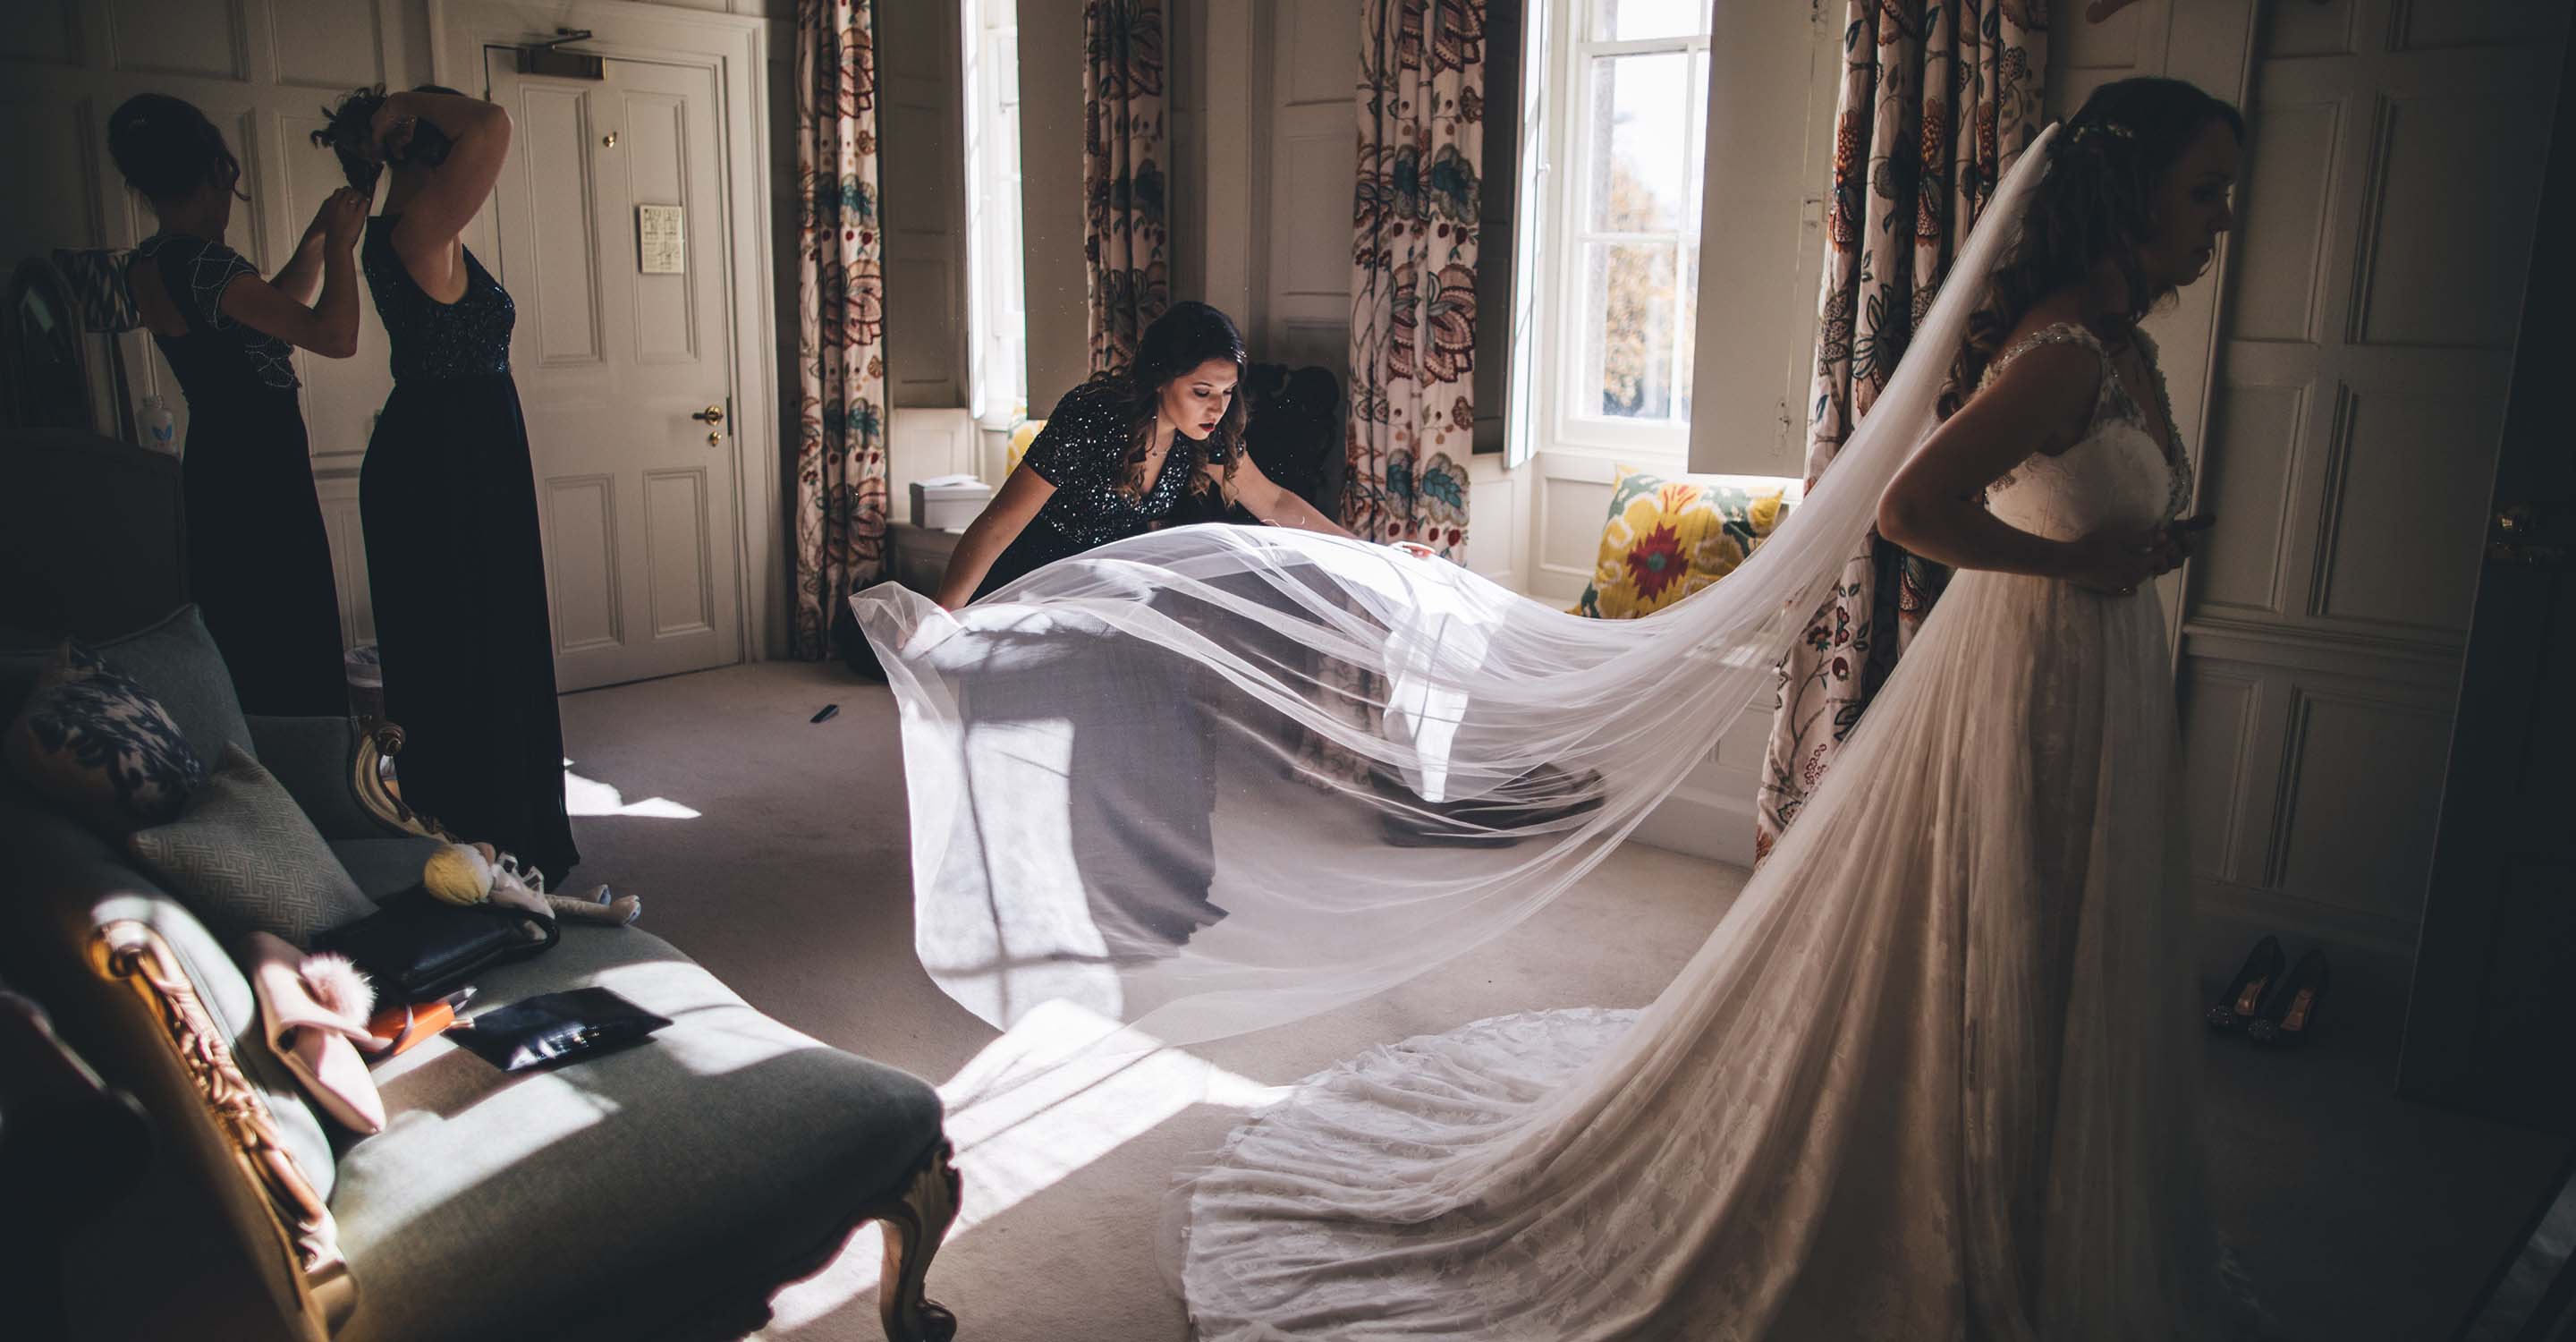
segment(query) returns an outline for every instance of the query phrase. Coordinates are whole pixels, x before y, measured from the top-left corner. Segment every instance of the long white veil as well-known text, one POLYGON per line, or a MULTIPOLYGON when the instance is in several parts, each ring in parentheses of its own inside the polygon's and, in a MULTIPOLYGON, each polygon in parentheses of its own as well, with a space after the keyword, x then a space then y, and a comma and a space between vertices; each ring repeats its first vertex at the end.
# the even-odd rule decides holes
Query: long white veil
POLYGON ((1609 622, 1570 615, 1444 562, 1290 529, 1199 525, 1138 536, 1041 569, 952 615, 913 591, 882 583, 851 598, 899 702, 910 813, 918 956, 941 989, 998 1028, 1064 1001, 1132 1031, 1135 1046, 1193 1043, 1291 1021, 1375 993, 1465 952, 1526 918, 1593 868, 1698 764, 1771 679, 1871 523, 1884 487, 1936 424, 1936 398, 2057 135, 2051 127, 2003 180, 1893 377, 1826 476, 1752 557, 1722 581, 1649 618, 1609 622))

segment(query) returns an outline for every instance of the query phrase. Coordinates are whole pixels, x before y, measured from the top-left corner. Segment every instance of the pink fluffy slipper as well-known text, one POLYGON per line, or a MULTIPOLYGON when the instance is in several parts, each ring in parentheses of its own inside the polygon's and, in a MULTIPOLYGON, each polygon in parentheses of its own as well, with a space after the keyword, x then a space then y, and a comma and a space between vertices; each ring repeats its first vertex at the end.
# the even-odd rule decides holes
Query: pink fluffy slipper
POLYGON ((274 935, 253 932, 248 941, 250 977, 270 1048, 295 1076, 311 1100, 342 1125, 362 1135, 381 1131, 386 1121, 381 1099, 358 1048, 374 1042, 367 1028, 374 1001, 372 985, 346 958, 332 954, 307 955, 274 935))

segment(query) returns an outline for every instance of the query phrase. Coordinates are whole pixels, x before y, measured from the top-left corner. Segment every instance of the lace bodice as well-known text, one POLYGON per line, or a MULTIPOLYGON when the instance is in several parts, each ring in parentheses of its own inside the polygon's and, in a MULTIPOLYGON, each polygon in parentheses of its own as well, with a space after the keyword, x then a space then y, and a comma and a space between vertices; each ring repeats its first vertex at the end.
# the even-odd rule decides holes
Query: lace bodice
POLYGON ((2088 349, 2101 361, 2102 375, 2092 420, 2083 438, 2060 455, 2034 454, 1988 488, 1988 508, 2000 520, 2050 539, 2071 540, 2109 524, 2143 527, 2176 517, 2189 502, 2192 483, 2189 463, 2176 444, 2171 450, 2156 436, 2155 421, 2174 422, 2153 342, 2141 331, 2136 338, 2155 379, 2159 416, 2151 417, 2122 379, 2107 349, 2090 331, 2075 323, 2061 323, 2037 331, 2009 347, 1990 365, 1980 389, 1991 384, 2014 359, 2041 345, 2072 344, 2088 349))

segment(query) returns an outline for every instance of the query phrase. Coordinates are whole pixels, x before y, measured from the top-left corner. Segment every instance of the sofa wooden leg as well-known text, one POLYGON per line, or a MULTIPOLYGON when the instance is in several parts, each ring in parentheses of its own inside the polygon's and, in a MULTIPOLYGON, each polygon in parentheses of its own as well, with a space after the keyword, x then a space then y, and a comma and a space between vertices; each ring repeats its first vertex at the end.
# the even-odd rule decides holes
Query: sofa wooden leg
POLYGON ((957 1214, 962 1183, 951 1163, 952 1147, 944 1139, 927 1159, 898 1203, 876 1214, 883 1225, 884 1258, 879 1294, 882 1323, 889 1342, 950 1342, 957 1328, 953 1313, 925 1296, 927 1270, 957 1214))

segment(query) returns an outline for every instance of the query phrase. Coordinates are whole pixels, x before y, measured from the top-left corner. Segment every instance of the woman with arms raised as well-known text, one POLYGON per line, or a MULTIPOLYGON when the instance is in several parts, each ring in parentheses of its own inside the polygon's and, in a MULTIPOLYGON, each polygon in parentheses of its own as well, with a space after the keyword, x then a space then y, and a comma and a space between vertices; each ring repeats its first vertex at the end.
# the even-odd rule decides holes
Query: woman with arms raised
POLYGON ((242 169, 218 130, 194 105, 165 95, 141 94, 120 105, 109 120, 109 149, 129 187, 149 202, 159 227, 132 252, 126 277, 133 300, 180 383, 190 411, 184 466, 190 590, 227 664, 244 710, 257 714, 341 716, 348 712, 342 634, 328 539, 314 484, 291 349, 299 347, 330 358, 347 358, 356 350, 359 299, 352 250, 365 220, 368 198, 355 190, 334 191, 322 202, 290 261, 270 280, 225 242, 242 169))
POLYGON ((406 800, 464 838, 495 843, 541 871, 555 890, 578 859, 563 793, 563 744, 554 677, 548 599, 530 450, 508 354, 516 313, 511 297, 462 243, 461 234, 491 192, 510 149, 511 123, 498 105, 427 86, 410 92, 356 91, 340 103, 315 141, 335 151, 352 184, 368 189, 391 168, 383 211, 368 223, 360 262, 390 339, 395 386, 380 416, 361 477, 361 500, 388 715, 407 729, 399 767, 406 800))

